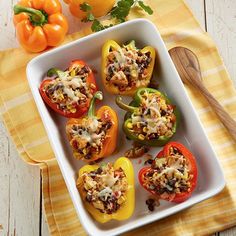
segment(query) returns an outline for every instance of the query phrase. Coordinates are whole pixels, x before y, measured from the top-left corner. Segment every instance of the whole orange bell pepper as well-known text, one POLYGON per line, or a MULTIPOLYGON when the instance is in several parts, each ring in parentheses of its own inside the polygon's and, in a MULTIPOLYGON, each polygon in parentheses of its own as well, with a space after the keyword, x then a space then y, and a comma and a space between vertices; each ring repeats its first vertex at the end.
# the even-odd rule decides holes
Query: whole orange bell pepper
POLYGON ((118 129, 118 120, 116 112, 112 108, 108 106, 103 106, 97 111, 95 116, 95 99, 102 100, 102 91, 97 91, 91 101, 87 116, 78 119, 72 118, 69 119, 66 125, 66 130, 69 141, 73 149, 73 153, 75 158, 80 159, 86 162, 91 162, 101 158, 106 157, 112 154, 116 148, 118 129))
POLYGON ((61 12, 61 3, 57 0, 22 0, 17 3, 14 7, 14 16, 13 21, 16 28, 16 35, 18 40, 22 47, 31 52, 39 52, 45 50, 49 46, 57 46, 63 41, 66 34, 68 30, 68 23, 66 18, 61 12))
POLYGON ((108 0, 104 1, 98 0, 64 0, 65 3, 69 5, 69 7, 71 14, 80 19, 82 19, 86 17, 86 12, 85 12, 81 10, 81 6, 83 3, 87 3, 92 8, 91 13, 96 17, 100 17, 105 15, 111 10, 115 3, 115 0, 108 0))

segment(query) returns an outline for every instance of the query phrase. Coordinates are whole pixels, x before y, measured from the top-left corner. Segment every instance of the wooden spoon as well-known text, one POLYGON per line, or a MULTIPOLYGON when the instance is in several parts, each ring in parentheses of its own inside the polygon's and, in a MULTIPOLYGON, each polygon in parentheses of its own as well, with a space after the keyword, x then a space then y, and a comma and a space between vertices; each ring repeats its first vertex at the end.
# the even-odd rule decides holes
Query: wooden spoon
POLYGON ((199 62, 196 55, 190 50, 186 48, 182 47, 176 47, 169 50, 169 53, 181 78, 184 83, 188 83, 190 84, 200 91, 203 96, 204 96, 211 106, 212 108, 218 116, 221 121, 235 140, 236 140, 236 122, 225 110, 220 104, 212 95, 202 83, 202 79, 199 62))

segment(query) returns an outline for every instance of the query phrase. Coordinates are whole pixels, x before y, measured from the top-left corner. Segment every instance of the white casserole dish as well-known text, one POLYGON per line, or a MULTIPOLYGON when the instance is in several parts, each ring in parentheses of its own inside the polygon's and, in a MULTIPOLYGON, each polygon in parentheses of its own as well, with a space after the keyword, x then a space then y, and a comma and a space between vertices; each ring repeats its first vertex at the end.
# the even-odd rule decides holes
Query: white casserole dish
MULTIPOLYGON (((60 167, 76 210, 83 226, 89 234, 97 236, 116 235, 173 214, 208 198, 213 196, 222 190, 225 184, 224 177, 220 166, 216 156, 208 140, 196 113, 184 89, 184 87, 179 77, 161 37, 154 24, 147 20, 143 19, 136 19, 88 36, 47 52, 33 59, 27 66, 27 77, 37 106, 49 138, 52 147, 60 167), (58 115, 45 105, 39 93, 39 86, 49 68, 54 67, 64 69, 68 67, 70 61, 77 59, 81 59, 85 61, 94 69, 98 72, 95 76, 100 90, 104 91, 104 99, 101 105, 105 104, 112 107, 117 111, 120 123, 119 127, 118 150, 115 154, 108 158, 104 159, 104 162, 112 162, 119 157, 124 155, 125 151, 130 148, 132 142, 127 140, 121 128, 125 112, 118 108, 114 101, 115 96, 108 94, 104 89, 101 82, 100 70, 102 45, 109 39, 113 39, 121 44, 134 38, 140 48, 147 45, 153 46, 157 50, 157 55, 156 65, 154 71, 154 77, 160 85, 160 90, 165 92, 170 99, 177 105, 181 113, 181 121, 176 134, 173 139, 181 142, 187 146, 194 154, 197 160, 199 175, 197 188, 189 199, 182 203, 178 204, 162 201, 159 207, 153 212, 148 211, 145 201, 150 194, 139 185, 137 177, 138 170, 142 168, 144 161, 142 158, 132 160, 135 169, 136 205, 134 213, 132 217, 125 221, 113 221, 103 224, 101 224, 93 220, 84 207, 76 187, 77 172, 79 168, 86 164, 81 161, 74 159, 65 132, 65 124, 67 119, 58 115), (143 162, 139 163, 139 159, 143 162)), ((154 155, 158 153, 161 148, 152 148, 150 153, 154 155)))

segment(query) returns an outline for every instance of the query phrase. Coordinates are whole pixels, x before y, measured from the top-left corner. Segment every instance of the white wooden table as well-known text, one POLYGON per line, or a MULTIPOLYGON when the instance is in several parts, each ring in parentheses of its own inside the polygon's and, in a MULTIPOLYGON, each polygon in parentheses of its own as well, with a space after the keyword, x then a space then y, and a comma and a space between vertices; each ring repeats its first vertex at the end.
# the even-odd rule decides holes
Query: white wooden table
MULTIPOLYGON (((44 217, 44 212, 41 191, 41 187, 40 170, 36 167, 25 164, 20 158, 2 122, 0 120, 0 235, 9 235, 30 236, 41 235, 45 236, 49 235, 46 221, 44 217)), ((215 41, 227 67, 230 74, 236 85, 236 0, 186 0, 195 15, 200 22, 203 28, 208 31, 215 41)), ((18 46, 15 37, 15 33, 12 21, 12 7, 17 1, 15 0, 7 1, 0 0, 0 50, 18 46)), ((79 21, 70 16, 67 9, 64 7, 64 13, 68 16, 71 26, 70 32, 75 32, 79 27, 79 21)), ((215 235, 226 236, 231 236, 236 235, 236 227, 215 235)))

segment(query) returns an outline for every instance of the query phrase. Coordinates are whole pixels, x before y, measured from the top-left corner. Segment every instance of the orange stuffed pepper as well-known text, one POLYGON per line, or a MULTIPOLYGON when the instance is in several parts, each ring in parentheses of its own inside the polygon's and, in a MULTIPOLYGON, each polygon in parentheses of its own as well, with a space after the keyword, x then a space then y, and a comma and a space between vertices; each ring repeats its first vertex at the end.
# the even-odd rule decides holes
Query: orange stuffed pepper
POLYGON ((95 116, 95 100, 97 99, 102 100, 102 92, 97 91, 91 101, 87 116, 77 119, 72 118, 68 120, 66 127, 67 136, 68 136, 70 144, 73 149, 73 153, 75 158, 88 162, 94 161, 101 158, 106 157, 112 154, 116 148, 118 129, 118 120, 116 112, 108 106, 103 106, 97 111, 95 116))

